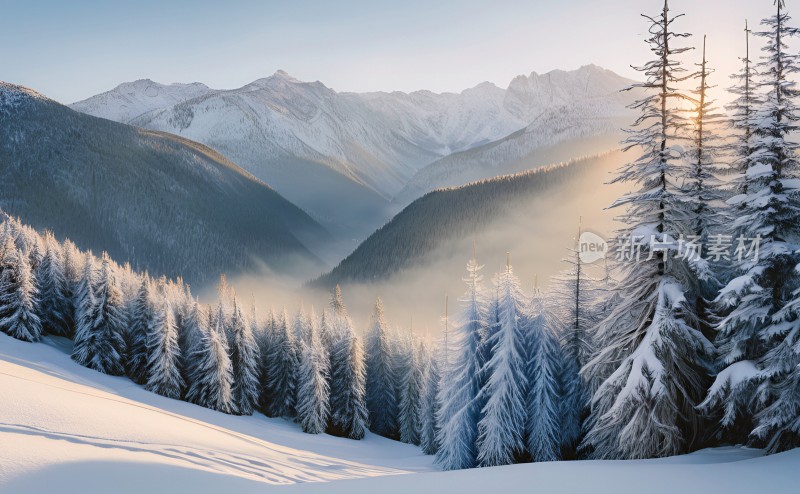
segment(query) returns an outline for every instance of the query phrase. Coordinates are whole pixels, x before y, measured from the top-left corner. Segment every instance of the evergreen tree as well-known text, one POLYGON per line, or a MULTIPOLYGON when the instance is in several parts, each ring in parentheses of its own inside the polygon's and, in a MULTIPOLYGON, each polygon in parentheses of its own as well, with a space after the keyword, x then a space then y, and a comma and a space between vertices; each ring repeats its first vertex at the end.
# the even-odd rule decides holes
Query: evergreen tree
POLYGON ((382 301, 378 298, 375 304, 370 328, 367 334, 366 369, 367 374, 366 387, 367 404, 370 418, 370 430, 377 434, 394 439, 399 439, 398 418, 399 411, 395 391, 398 386, 397 378, 392 360, 393 355, 389 330, 385 319, 382 301))
POLYGON ((646 82, 632 86, 650 92, 631 107, 642 111, 626 141, 627 147, 644 150, 639 158, 621 168, 615 182, 632 182, 638 189, 615 202, 614 207, 627 206, 623 219, 628 226, 619 233, 625 239, 620 252, 628 248, 641 251, 642 255, 622 263, 619 289, 622 299, 598 327, 598 352, 583 370, 586 381, 602 383, 592 397, 591 410, 582 447, 596 458, 643 458, 673 455, 688 451, 698 436, 699 414, 695 407, 701 398, 713 348, 698 329, 699 323, 694 307, 696 294, 690 288, 698 270, 693 260, 679 255, 677 238, 691 234, 690 214, 682 185, 685 176, 680 145, 674 136, 683 133, 687 124, 677 103, 688 100, 676 87, 684 71, 675 56, 688 49, 674 47, 672 42, 688 35, 671 32, 673 21, 666 0, 662 12, 656 16, 644 16, 651 22, 648 42, 655 58, 639 69, 647 77, 646 82))
POLYGON ((222 318, 215 317, 215 327, 203 327, 205 318, 197 314, 196 319, 200 324, 202 335, 191 359, 192 363, 189 374, 189 385, 186 395, 187 400, 198 405, 225 413, 235 413, 236 409, 233 399, 233 370, 228 352, 227 341, 222 324, 222 318))
POLYGON ((160 305, 149 322, 147 334, 147 376, 146 389, 166 397, 176 399, 180 398, 184 383, 179 369, 180 351, 178 343, 178 334, 172 309, 165 299, 160 305))
POLYGON ((304 432, 314 434, 324 433, 328 422, 329 408, 329 390, 328 386, 329 358, 321 342, 317 325, 313 323, 315 316, 312 311, 312 316, 300 315, 306 320, 302 326, 308 328, 307 338, 299 340, 297 387, 297 420, 304 432))
POLYGON ((269 316, 258 339, 260 354, 260 380, 261 386, 259 400, 259 409, 267 416, 273 400, 269 383, 270 379, 269 374, 270 358, 275 342, 275 337, 276 317, 274 312, 271 308, 269 316))
POLYGON ((65 276, 63 256, 60 247, 52 234, 47 232, 44 243, 44 255, 37 269, 35 277, 40 293, 39 315, 45 332, 59 336, 72 336, 72 319, 71 321, 70 299, 67 281, 65 276))
POLYGON ((130 312, 128 316, 127 346, 126 359, 126 372, 129 378, 139 384, 146 384, 148 375, 148 332, 153 320, 155 311, 151 297, 149 276, 145 273, 136 296, 130 307, 130 312))
POLYGON ((363 348, 354 331, 350 319, 342 302, 341 291, 337 285, 332 298, 331 305, 332 311, 329 319, 330 329, 330 373, 331 377, 330 392, 330 417, 327 430, 330 434, 355 439, 362 439, 365 435, 368 425, 368 413, 366 403, 366 374, 363 348))
POLYGON ((38 292, 28 259, 13 244, 8 237, 4 243, 0 260, 0 330, 17 339, 30 342, 39 340, 42 332, 42 323, 37 313, 39 308, 38 292))
POLYGON ((183 342, 182 342, 179 334, 179 345, 181 357, 181 374, 184 384, 185 391, 184 398, 188 392, 188 389, 192 386, 193 370, 195 366, 194 356, 200 347, 203 338, 208 330, 208 316, 205 310, 196 300, 192 300, 184 311, 183 324, 182 331, 188 335, 183 342))
POLYGON ((482 277, 479 272, 481 267, 474 258, 467 263, 468 276, 464 280, 469 288, 460 300, 462 305, 454 337, 453 363, 443 372, 447 377, 442 383, 439 393, 439 411, 437 415, 440 426, 438 437, 439 448, 436 454, 436 462, 446 470, 471 468, 477 465, 477 448, 478 424, 481 418, 482 405, 480 392, 482 388, 481 371, 484 364, 481 350, 485 326, 487 319, 487 302, 481 290, 482 277))
POLYGON ((419 445, 421 424, 419 415, 420 409, 422 385, 422 371, 420 359, 413 336, 400 338, 400 364, 398 368, 399 396, 399 413, 398 417, 400 438, 402 442, 419 445))
POLYGON ((245 319, 238 302, 234 299, 231 331, 233 335, 233 343, 230 350, 234 377, 233 398, 237 412, 242 415, 251 415, 258 402, 260 390, 259 379, 259 352, 251 327, 245 319))
POLYGON ((419 414, 421 423, 420 438, 420 443, 423 453, 430 455, 438 454, 439 446, 440 429, 438 419, 440 413, 439 408, 440 375, 438 359, 434 353, 430 352, 423 346, 421 353, 425 362, 420 410, 419 414))
POLYGON ((271 399, 267 409, 267 415, 274 417, 291 417, 295 416, 296 392, 296 379, 297 357, 295 342, 287 322, 288 317, 284 309, 277 321, 269 353, 267 359, 267 385, 271 399))
POLYGON ((800 444, 797 419, 797 321, 796 298, 800 288, 799 255, 800 212, 798 196, 800 174, 796 152, 797 144, 790 139, 797 130, 797 91, 792 76, 799 72, 798 57, 789 51, 787 44, 799 31, 790 25, 783 0, 777 0, 775 15, 761 21, 767 30, 756 34, 767 40, 757 70, 761 77, 757 87, 764 93, 754 110, 752 121, 756 123, 749 144, 754 149, 740 179, 740 193, 727 202, 737 209, 733 226, 739 238, 758 242, 758 253, 737 261, 737 274, 720 292, 717 301, 724 314, 719 324, 718 345, 722 366, 703 406, 721 417, 721 426, 734 441, 745 441, 753 422, 751 437, 757 445, 765 442, 770 451, 778 451, 800 444))
MULTIPOLYGON (((754 138, 758 124, 756 120, 756 110, 764 101, 758 92, 755 77, 758 75, 750 57, 750 30, 745 22, 745 56, 740 58, 742 65, 740 71, 733 75, 734 85, 727 90, 736 98, 726 107, 729 117, 729 126, 735 134, 728 148, 732 162, 732 169, 739 173, 731 179, 731 184, 736 192, 742 194, 747 192, 747 183, 746 172, 754 162, 755 143, 754 138)), ((742 205, 738 205, 733 211, 740 209, 742 205)))
POLYGON ((124 329, 125 319, 120 292, 114 277, 110 259, 104 252, 96 287, 92 290, 91 283, 93 273, 91 257, 87 258, 82 287, 79 291, 81 304, 79 321, 77 325, 72 358, 82 365, 97 371, 113 375, 122 375, 124 370, 123 364, 124 346, 124 329))
POLYGON ((481 466, 493 466, 510 464, 523 459, 525 454, 526 394, 528 386, 526 375, 526 350, 524 330, 524 298, 519 283, 509 264, 506 270, 496 275, 494 282, 498 293, 497 308, 499 321, 496 331, 490 337, 492 357, 486 364, 488 371, 486 384, 483 391, 486 395, 486 403, 483 409, 483 415, 478 425, 478 461, 481 466))
POLYGON ((555 319, 551 328, 557 331, 563 351, 563 358, 558 372, 561 398, 560 404, 562 455, 569 457, 573 456, 580 440, 583 422, 588 412, 590 396, 587 385, 581 378, 579 371, 590 359, 594 350, 592 330, 605 310, 597 304, 602 304, 610 295, 604 284, 590 276, 581 258, 578 244, 581 234, 580 228, 575 241, 575 248, 568 250, 569 256, 563 260, 569 267, 554 277, 551 282, 552 291, 545 310, 550 312, 555 319))
POLYGON ((68 301, 67 306, 68 316, 70 324, 70 337, 74 337, 75 326, 77 322, 75 302, 77 288, 81 278, 82 272, 82 255, 73 242, 67 239, 63 242, 62 247, 64 254, 64 273, 66 282, 65 293, 68 301))
POLYGON ((556 325, 556 318, 548 309, 542 295, 537 289, 532 298, 524 320, 527 351, 526 379, 528 384, 527 395, 527 405, 526 440, 528 452, 534 462, 559 460, 564 433, 561 429, 564 409, 562 401, 560 381, 564 363, 558 338, 553 329, 556 325))
POLYGON ((698 316, 699 328, 707 338, 713 337, 707 300, 716 296, 719 286, 713 264, 703 260, 709 259, 707 247, 710 243, 711 233, 719 229, 723 221, 716 205, 722 198, 721 190, 722 184, 717 176, 724 168, 721 162, 724 153, 719 132, 725 117, 718 112, 714 102, 709 96, 709 78, 714 71, 710 69, 706 56, 706 36, 703 40, 702 61, 695 76, 699 81, 699 86, 693 92, 693 107, 690 111, 693 132, 691 136, 691 144, 686 155, 688 167, 683 188, 683 201, 690 203, 689 218, 690 237, 684 238, 698 245, 697 253, 700 258, 691 263, 694 276, 687 277, 687 282, 694 297, 694 313, 698 316))

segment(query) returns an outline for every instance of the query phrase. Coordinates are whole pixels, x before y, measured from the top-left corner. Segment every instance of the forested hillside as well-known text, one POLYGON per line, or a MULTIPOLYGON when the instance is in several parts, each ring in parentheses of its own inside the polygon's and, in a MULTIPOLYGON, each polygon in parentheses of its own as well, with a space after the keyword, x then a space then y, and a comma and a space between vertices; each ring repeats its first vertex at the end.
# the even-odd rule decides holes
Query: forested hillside
MULTIPOLYGON (((490 226, 497 227, 513 212, 530 208, 529 203, 545 194, 562 202, 585 194, 582 185, 590 173, 601 180, 610 167, 607 159, 611 154, 597 157, 590 157, 521 173, 475 182, 464 186, 436 190, 425 195, 408 206, 361 244, 357 249, 330 272, 311 283, 316 286, 331 286, 338 283, 379 281, 407 268, 424 265, 437 248, 468 238, 490 226)), ((537 210, 528 215, 544 224, 551 213, 546 210, 537 210)), ((558 204, 550 204, 547 209, 557 208, 558 204)), ((598 197, 599 207, 606 206, 598 197)), ((558 239, 568 244, 570 238, 558 239)))
POLYGON ((158 132, 144 130, 79 113, 18 85, 0 84, 0 209, 40 229, 50 229, 59 237, 69 237, 82 248, 109 252, 115 258, 154 273, 178 276, 198 285, 217 278, 221 272, 231 273, 254 268, 263 262, 276 269, 294 267, 319 269, 319 259, 308 249, 327 240, 329 234, 306 214, 269 187, 211 149, 185 139, 158 132))

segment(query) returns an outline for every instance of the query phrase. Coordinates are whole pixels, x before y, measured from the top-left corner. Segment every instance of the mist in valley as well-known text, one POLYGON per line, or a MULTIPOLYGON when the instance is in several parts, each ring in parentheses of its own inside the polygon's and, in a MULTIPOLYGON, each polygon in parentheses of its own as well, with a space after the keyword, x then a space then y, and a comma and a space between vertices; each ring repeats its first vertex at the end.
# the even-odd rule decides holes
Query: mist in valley
MULTIPOLYGON (((590 231, 610 239, 618 225, 614 218, 620 211, 608 208, 615 199, 627 191, 625 184, 608 184, 616 170, 627 157, 620 150, 606 154, 585 159, 590 162, 583 173, 567 183, 528 197, 514 204, 508 213, 494 219, 489 226, 468 236, 444 239, 433 253, 425 256, 419 264, 391 275, 388 279, 376 282, 347 282, 342 284, 344 299, 358 332, 362 335, 369 325, 370 315, 377 296, 383 300, 388 321, 396 330, 413 332, 431 339, 438 338, 444 330, 445 300, 447 296, 450 317, 457 313, 460 298, 465 289, 462 279, 465 274, 465 265, 472 255, 474 245, 479 263, 483 265, 484 288, 490 287, 492 275, 506 268, 507 253, 514 271, 521 280, 526 291, 530 292, 537 278, 540 289, 548 290, 549 278, 567 267, 562 260, 574 244, 580 220, 584 231, 590 231)), ((258 272, 232 277, 228 281, 236 290, 239 298, 249 305, 254 301, 259 319, 266 317, 270 309, 278 311, 286 309, 291 318, 301 306, 309 311, 313 306, 318 315, 328 304, 329 294, 327 290, 305 286, 305 280, 277 274, 265 268, 258 272)), ((213 287, 200 291, 201 299, 211 302, 217 295, 213 287)), ((601 260, 590 268, 590 274, 601 275, 602 265, 601 260)))

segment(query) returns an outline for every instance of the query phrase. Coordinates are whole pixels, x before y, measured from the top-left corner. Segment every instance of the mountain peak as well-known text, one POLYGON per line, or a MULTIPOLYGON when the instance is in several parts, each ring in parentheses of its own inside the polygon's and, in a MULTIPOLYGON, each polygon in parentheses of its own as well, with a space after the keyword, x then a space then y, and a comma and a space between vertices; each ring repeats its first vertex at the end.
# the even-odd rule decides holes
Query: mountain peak
POLYGON ((50 99, 30 88, 23 86, 0 81, 0 109, 14 108, 26 101, 33 100, 47 100, 50 99))

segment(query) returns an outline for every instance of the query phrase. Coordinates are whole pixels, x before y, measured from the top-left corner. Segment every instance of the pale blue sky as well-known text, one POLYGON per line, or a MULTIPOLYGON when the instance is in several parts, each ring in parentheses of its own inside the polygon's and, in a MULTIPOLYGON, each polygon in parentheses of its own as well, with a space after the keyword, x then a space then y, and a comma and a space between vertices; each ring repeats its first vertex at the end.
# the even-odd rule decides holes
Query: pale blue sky
MULTIPOLYGON (((573 69, 592 62, 628 76, 635 75, 628 65, 642 63, 648 56, 642 38, 647 29, 640 12, 658 13, 660 0, 493 0, 399 0, 259 1, 251 0, 110 1, 0 0, 0 79, 29 86, 66 104, 106 90, 122 82, 146 77, 163 83, 200 81, 216 88, 235 88, 282 69, 302 80, 319 80, 339 91, 410 90, 459 91, 487 80, 504 88, 515 75, 559 69, 573 69)), ((709 35, 710 58, 721 74, 716 83, 728 86, 727 75, 737 67, 736 58, 743 46, 743 24, 746 17, 754 24, 772 11, 773 0, 671 0, 673 11, 688 14, 677 26, 696 35, 689 43, 700 44, 704 33, 709 35)), ((800 17, 800 0, 788 0, 788 8, 800 17)))

